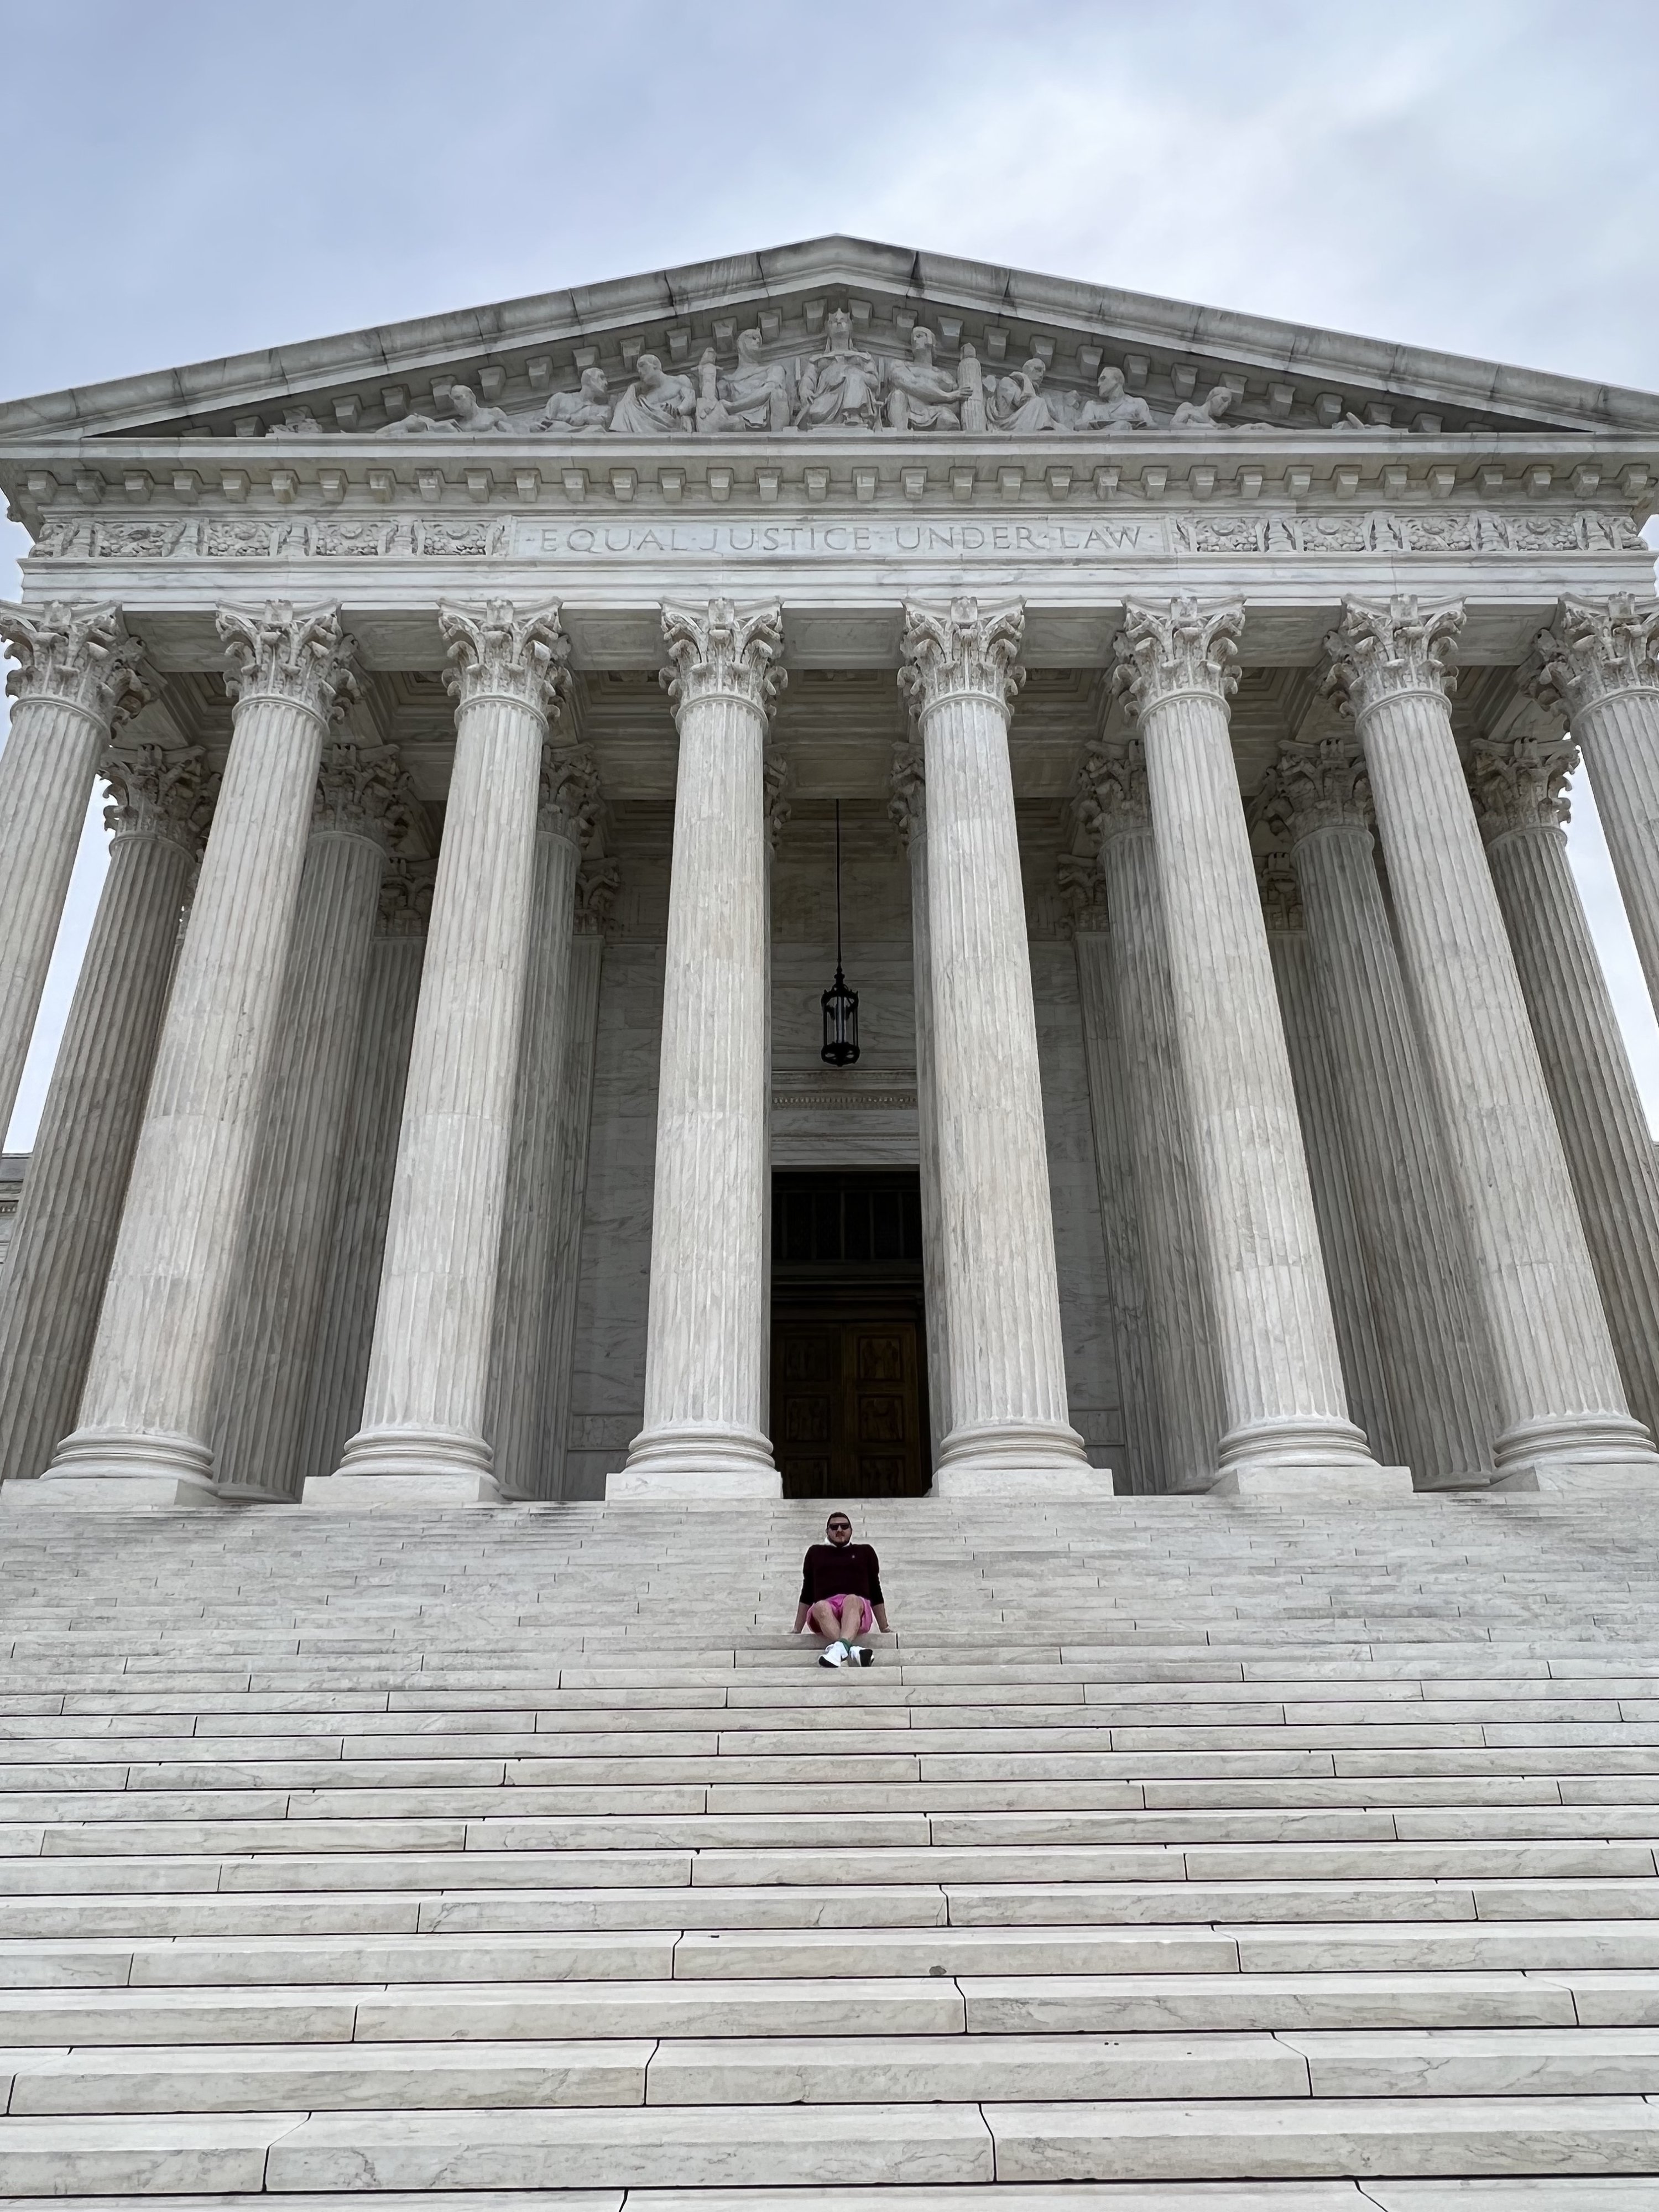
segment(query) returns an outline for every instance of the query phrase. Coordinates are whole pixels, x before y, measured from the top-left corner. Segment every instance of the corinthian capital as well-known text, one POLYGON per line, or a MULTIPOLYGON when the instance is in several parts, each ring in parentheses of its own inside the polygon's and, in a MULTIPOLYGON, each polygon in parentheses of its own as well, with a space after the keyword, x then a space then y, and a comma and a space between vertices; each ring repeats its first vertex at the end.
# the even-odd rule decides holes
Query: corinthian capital
POLYGON ((793 763, 780 747, 771 746, 765 750, 763 769, 765 815, 768 839, 774 850, 793 811, 789 793, 793 782, 793 763))
POLYGON ((1539 827, 1564 829, 1571 812, 1565 787, 1578 763, 1578 748, 1566 736, 1532 736, 1502 738, 1476 738, 1472 746, 1468 767, 1469 783, 1482 836, 1490 842, 1510 831, 1539 827))
POLYGON ((356 653, 356 641, 341 629, 338 603, 296 611, 286 599, 270 599, 258 610, 225 605, 216 611, 216 625, 233 667, 224 680, 232 699, 244 702, 258 696, 295 703, 326 720, 339 720, 356 693, 350 665, 356 653))
POLYGON ((575 886, 574 928, 578 934, 603 935, 608 924, 611 908, 620 887, 620 872, 616 860, 599 855, 585 861, 577 872, 575 886))
POLYGON ((1185 693, 1203 693, 1224 704, 1238 687, 1238 640, 1244 621, 1243 599, 1206 604, 1185 596, 1172 599, 1165 610, 1131 602, 1126 607, 1124 625, 1116 640, 1113 685, 1137 719, 1167 699, 1185 693))
POLYGON ((435 861, 400 857, 391 860, 381 878, 376 934, 384 938, 420 938, 425 935, 435 886, 435 861))
POLYGON ((448 662, 444 678, 447 690, 461 708, 480 696, 496 696, 522 704, 554 726, 570 684, 566 665, 569 647, 560 624, 558 603, 550 602, 520 614, 508 599, 495 597, 472 607, 441 601, 438 612, 448 662))
POLYGON ((908 739, 895 746, 890 767, 889 816, 907 849, 918 829, 925 830, 925 785, 923 750, 920 744, 908 739))
POLYGON ((99 774, 108 784, 110 795, 103 813, 106 829, 112 836, 141 836, 161 838, 182 847, 193 859, 200 856, 211 813, 211 786, 203 769, 204 750, 199 745, 169 750, 154 743, 113 747, 99 763, 99 774))
POLYGON ((711 599, 702 610, 665 603, 661 618, 668 665, 659 676, 677 715, 695 701, 715 696, 734 696, 769 719, 776 695, 785 687, 787 677, 781 664, 783 649, 781 604, 775 601, 740 605, 725 599, 711 599))
POLYGON ((585 846, 601 806, 600 780, 591 755, 582 747, 562 747, 549 743, 542 748, 538 821, 538 834, 562 837, 585 846))
POLYGON ((1385 603, 1346 599, 1340 629, 1328 635, 1324 646, 1330 662, 1323 685, 1347 713, 1360 714, 1388 698, 1431 690, 1449 698, 1455 690, 1457 641, 1466 617, 1460 601, 1422 607, 1413 595, 1396 595, 1385 603))
POLYGON ((405 826, 410 803, 395 746, 364 745, 343 738, 325 743, 320 757, 312 816, 313 830, 366 837, 388 850, 398 831, 405 826))
POLYGON ((1097 740, 1085 755, 1081 772, 1083 790, 1079 810, 1085 827, 1103 843, 1116 836, 1149 828, 1151 820, 1149 793, 1143 744, 1138 736, 1097 740))
POLYGON ((1631 595, 1619 593, 1601 603, 1565 597, 1560 601, 1553 626, 1537 634, 1529 673, 1532 695, 1545 703, 1558 704, 1568 717, 1620 690, 1659 688, 1659 605, 1640 604, 1631 595))
POLYGON ((80 708, 115 729, 137 712, 151 696, 135 672, 143 646, 125 633, 118 610, 113 604, 77 606, 57 600, 35 611, 0 600, 0 639, 17 665, 7 673, 6 691, 14 699, 45 698, 80 708))
POLYGON ((1372 814, 1370 789, 1360 747, 1352 733, 1346 730, 1322 736, 1310 743, 1286 743, 1267 773, 1251 813, 1292 846, 1317 830, 1340 826, 1370 828, 1372 814))
POLYGON ((1016 602, 981 614, 977 599, 959 597, 944 609, 906 601, 899 687, 915 717, 952 694, 969 693, 988 697, 1006 714, 1026 675, 1018 658, 1023 640, 1024 607, 1016 602))

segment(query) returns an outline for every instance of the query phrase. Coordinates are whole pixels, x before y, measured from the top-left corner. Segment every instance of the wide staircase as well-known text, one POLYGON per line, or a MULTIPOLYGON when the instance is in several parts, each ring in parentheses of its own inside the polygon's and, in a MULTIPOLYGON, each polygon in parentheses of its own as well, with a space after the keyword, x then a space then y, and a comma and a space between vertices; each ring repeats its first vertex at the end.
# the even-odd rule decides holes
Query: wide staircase
POLYGON ((1017 1510, 874 1501, 854 1512, 880 1553, 895 1633, 870 1671, 828 1673, 788 1626, 818 1508, 550 1507, 439 1514, 0 1515, 0 2194, 21 2200, 241 2206, 271 2193, 319 2211, 358 2203, 483 2212, 1653 2212, 1659 2204, 1659 1505, 1466 1496, 1307 1510, 1188 1498, 1017 1510))

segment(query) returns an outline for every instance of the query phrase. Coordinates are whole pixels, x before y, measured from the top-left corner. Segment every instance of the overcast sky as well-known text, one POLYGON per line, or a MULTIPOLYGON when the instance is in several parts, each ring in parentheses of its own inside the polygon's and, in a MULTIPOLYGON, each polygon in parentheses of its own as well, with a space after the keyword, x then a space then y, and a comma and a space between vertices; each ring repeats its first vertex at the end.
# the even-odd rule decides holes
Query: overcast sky
MULTIPOLYGON (((1650 0, 1395 0, 1391 6, 1157 0, 912 5, 599 3, 286 0, 276 14, 228 0, 0 0, 9 249, 0 293, 0 395, 27 393, 839 231, 1652 389, 1659 386, 1659 170, 1653 155, 1659 16, 1650 0)), ((1580 794, 1571 848, 1650 1109, 1659 1118, 1659 1043, 1586 794, 1580 794)), ((96 892, 103 846, 90 826, 10 1146, 29 1144, 96 892)), ((0 595, 15 597, 21 532, 0 524, 0 595)))

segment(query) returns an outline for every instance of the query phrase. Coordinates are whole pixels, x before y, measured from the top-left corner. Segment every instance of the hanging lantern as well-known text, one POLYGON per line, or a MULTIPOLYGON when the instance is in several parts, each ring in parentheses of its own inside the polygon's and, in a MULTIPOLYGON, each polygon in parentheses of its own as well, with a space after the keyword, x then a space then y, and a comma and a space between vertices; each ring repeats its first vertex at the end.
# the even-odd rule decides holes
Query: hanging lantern
POLYGON ((822 994, 823 1040, 821 1056, 823 1061, 837 1068, 850 1066, 859 1059, 858 1025, 858 994, 847 987, 842 970, 840 800, 836 801, 836 963, 833 985, 822 994))

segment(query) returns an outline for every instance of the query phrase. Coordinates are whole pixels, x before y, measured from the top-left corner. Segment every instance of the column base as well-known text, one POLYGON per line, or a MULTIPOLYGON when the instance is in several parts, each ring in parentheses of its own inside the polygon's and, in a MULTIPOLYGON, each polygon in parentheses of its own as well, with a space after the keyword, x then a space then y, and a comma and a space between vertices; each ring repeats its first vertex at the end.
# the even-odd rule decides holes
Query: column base
POLYGON ((52 1478, 11 1479, 0 1486, 0 1497, 7 1508, 27 1510, 125 1511, 164 1509, 218 1509, 225 1504, 210 1484, 193 1479, 161 1474, 119 1476, 81 1475, 70 1474, 52 1478))
POLYGON ((416 1510, 485 1506, 507 1503, 489 1473, 376 1474, 343 1471, 330 1476, 307 1478, 301 1503, 306 1507, 344 1510, 416 1510))
POLYGON ((152 1506, 218 1507, 222 1502, 211 1485, 211 1450, 198 1439, 179 1434, 91 1428, 75 1431, 59 1444, 51 1467, 34 1482, 4 1486, 41 1491, 41 1499, 29 1502, 60 1504, 69 1509, 125 1510, 152 1506), (113 1492, 106 1501, 100 1493, 113 1492))
POLYGON ((1208 1489, 1207 1496, 1310 1504, 1350 1499, 1362 1502, 1413 1497, 1415 1493, 1411 1471, 1407 1467, 1385 1467, 1373 1462, 1338 1460, 1322 1465, 1301 1461, 1277 1462, 1263 1460, 1246 1462, 1226 1468, 1208 1489))
POLYGON ((1527 1493, 1571 1496, 1629 1496, 1642 1492, 1659 1499, 1659 1465, 1650 1455, 1623 1461, 1540 1460, 1518 1467, 1507 1468, 1488 1486, 1496 1493, 1527 1493))
MULTIPOLYGON (((349 1481, 366 1491, 372 1485, 393 1481, 440 1486, 422 1493, 406 1490, 401 1502, 412 1503, 422 1493, 434 1502, 472 1503, 495 1502, 501 1494, 492 1475, 490 1449, 481 1436, 460 1431, 389 1424, 360 1430, 345 1444, 340 1467, 331 1477, 307 1479, 304 1503, 321 1503, 322 1495, 313 1497, 321 1483, 349 1481)), ((352 1503, 373 1503, 366 1495, 360 1500, 353 1491, 352 1503)))
POLYGON ((1029 1495, 1031 1480, 1042 1472, 1067 1479, 1079 1486, 1073 1494, 1101 1494, 1095 1479, 1102 1471, 1090 1468, 1082 1437, 1065 1423, 1011 1420, 955 1427, 941 1443, 933 1486, 936 1494, 947 1495, 946 1480, 969 1474, 1003 1477, 1019 1483, 1029 1495))
POLYGON ((1024 1467, 939 1466, 928 1495, 951 1503, 1006 1502, 1023 1504, 1046 1502, 1102 1502, 1115 1495, 1112 1470, 1085 1464, 1080 1467, 1035 1463, 1024 1467))
MULTIPOLYGON (((1627 1414, 1601 1413, 1535 1419, 1517 1425, 1498 1437, 1495 1452, 1497 1487, 1542 1470, 1610 1468, 1626 1475, 1641 1472, 1648 1480, 1659 1479, 1659 1455, 1644 1428, 1627 1414)), ((1536 1486, 1517 1480, 1514 1487, 1536 1486)))
POLYGON ((769 1440, 762 1432, 730 1425, 686 1422, 664 1425, 641 1431, 631 1445, 626 1467, 606 1478, 606 1502, 648 1499, 692 1500, 779 1499, 782 1495, 781 1482, 773 1462, 769 1440))

